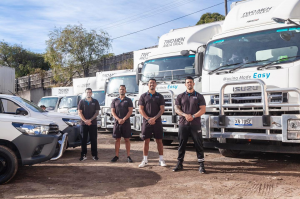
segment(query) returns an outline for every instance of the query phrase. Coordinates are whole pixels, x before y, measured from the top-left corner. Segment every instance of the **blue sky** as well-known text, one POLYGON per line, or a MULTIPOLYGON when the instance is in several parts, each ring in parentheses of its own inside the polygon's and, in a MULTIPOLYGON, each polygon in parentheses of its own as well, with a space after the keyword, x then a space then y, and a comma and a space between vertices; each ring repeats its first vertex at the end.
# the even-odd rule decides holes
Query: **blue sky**
MULTIPOLYGON (((133 32, 197 11, 219 3, 225 0, 143 0, 43 0, 0 0, 0 39, 13 44, 21 44, 25 48, 35 52, 41 53, 45 52, 46 46, 45 42, 48 38, 48 33, 56 27, 64 27, 68 25, 81 24, 87 29, 104 30, 113 38, 133 32)), ((112 44, 111 52, 116 54, 137 50, 158 44, 158 37, 172 29, 180 28, 195 25, 202 15, 207 12, 216 12, 224 14, 224 4, 218 6, 178 20, 135 34, 114 40, 112 44)))

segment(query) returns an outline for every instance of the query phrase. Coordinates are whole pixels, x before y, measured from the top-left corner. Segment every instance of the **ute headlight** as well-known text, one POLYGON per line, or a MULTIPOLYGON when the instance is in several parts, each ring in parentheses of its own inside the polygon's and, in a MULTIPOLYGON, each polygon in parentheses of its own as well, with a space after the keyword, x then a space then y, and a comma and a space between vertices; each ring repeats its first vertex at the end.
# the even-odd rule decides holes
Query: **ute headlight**
POLYGON ((300 138, 300 120, 292 119, 290 120, 288 120, 288 131, 287 138, 291 140, 299 140, 300 138))
POLYGON ((33 135, 48 134, 50 129, 50 127, 46 125, 31 124, 21 123, 14 123, 13 121, 12 125, 17 129, 24 134, 29 135, 33 135))
POLYGON ((80 125, 81 120, 74 119, 70 119, 64 118, 62 119, 67 125, 72 126, 76 126, 80 125))

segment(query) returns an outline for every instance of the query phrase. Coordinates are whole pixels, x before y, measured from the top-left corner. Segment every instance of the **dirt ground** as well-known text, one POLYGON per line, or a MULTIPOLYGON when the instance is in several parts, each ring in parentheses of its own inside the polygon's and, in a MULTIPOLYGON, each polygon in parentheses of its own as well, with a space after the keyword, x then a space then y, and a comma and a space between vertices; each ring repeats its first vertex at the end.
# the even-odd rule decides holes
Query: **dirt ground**
POLYGON ((0 198, 97 198, 220 198, 224 199, 271 198, 300 198, 300 155, 245 153, 238 158, 230 158, 222 157, 217 150, 207 149, 205 154, 207 174, 199 174, 196 159, 195 149, 190 145, 186 154, 183 171, 174 173, 171 169, 176 165, 177 149, 177 143, 164 147, 164 157, 169 167, 158 167, 158 157, 155 141, 151 142, 149 156, 149 166, 144 168, 137 168, 142 158, 142 142, 138 140, 131 140, 131 157, 135 163, 126 163, 126 158, 124 142, 122 142, 119 161, 115 163, 109 163, 114 156, 114 141, 109 134, 99 134, 98 148, 99 154, 99 161, 92 161, 89 150, 88 159, 82 163, 78 160, 80 156, 80 148, 68 149, 62 158, 57 161, 50 161, 32 166, 25 166, 20 168, 16 176, 9 184, 0 186, 0 198))

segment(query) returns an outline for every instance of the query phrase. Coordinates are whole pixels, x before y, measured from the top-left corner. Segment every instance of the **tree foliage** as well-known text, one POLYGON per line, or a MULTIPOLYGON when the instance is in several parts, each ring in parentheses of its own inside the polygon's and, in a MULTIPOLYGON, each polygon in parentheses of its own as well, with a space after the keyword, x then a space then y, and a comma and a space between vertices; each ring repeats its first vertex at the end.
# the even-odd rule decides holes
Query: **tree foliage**
POLYGON ((222 15, 218 13, 206 13, 202 15, 200 19, 197 23, 196 25, 204 24, 213 22, 225 20, 225 16, 222 15))
POLYGON ((90 68, 98 62, 101 58, 101 57, 107 53, 111 46, 111 41, 108 34, 104 31, 100 31, 99 33, 95 30, 88 31, 80 25, 75 25, 73 26, 69 25, 63 29, 57 28, 50 32, 49 36, 49 40, 46 41, 47 47, 45 58, 51 65, 54 73, 54 80, 59 82, 63 82, 72 78, 74 72, 83 73, 84 77, 88 77, 90 68))
POLYGON ((0 42, 0 65, 2 65, 10 67, 15 68, 16 76, 17 77, 25 76, 31 74, 35 73, 38 69, 38 71, 45 70, 49 70, 50 66, 49 63, 45 62, 43 55, 38 53, 35 53, 25 49, 20 45, 14 44, 16 45, 10 45, 9 43, 2 41, 4 42, 0 42))

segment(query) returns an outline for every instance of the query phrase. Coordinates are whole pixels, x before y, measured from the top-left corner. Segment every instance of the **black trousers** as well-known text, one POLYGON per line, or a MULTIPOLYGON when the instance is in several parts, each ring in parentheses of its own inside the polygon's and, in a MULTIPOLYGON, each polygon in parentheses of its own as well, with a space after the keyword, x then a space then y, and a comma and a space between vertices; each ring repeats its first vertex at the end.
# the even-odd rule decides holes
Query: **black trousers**
POLYGON ((196 125, 192 126, 181 125, 179 126, 178 139, 179 143, 178 154, 178 161, 183 162, 185 154, 187 142, 190 134, 194 142, 194 147, 195 145, 198 161, 199 163, 204 161, 203 141, 202 135, 201 126, 196 125))
POLYGON ((91 146, 92 156, 97 156, 97 125, 89 125, 91 126, 86 125, 82 125, 82 134, 81 149, 82 147, 81 155, 87 154, 87 143, 88 135, 89 135, 91 143, 91 146))

